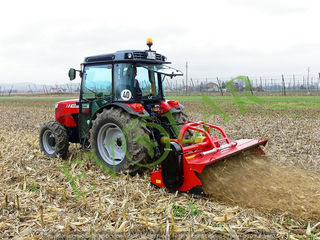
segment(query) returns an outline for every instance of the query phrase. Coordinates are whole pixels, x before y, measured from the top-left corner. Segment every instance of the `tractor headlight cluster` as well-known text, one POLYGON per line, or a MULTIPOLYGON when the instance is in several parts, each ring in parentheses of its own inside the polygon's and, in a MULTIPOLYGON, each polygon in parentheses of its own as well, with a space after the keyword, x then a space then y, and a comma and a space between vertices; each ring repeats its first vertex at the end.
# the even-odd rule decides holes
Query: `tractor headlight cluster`
POLYGON ((131 53, 126 53, 126 56, 124 56, 128 59, 132 59, 133 58, 133 54, 131 53))

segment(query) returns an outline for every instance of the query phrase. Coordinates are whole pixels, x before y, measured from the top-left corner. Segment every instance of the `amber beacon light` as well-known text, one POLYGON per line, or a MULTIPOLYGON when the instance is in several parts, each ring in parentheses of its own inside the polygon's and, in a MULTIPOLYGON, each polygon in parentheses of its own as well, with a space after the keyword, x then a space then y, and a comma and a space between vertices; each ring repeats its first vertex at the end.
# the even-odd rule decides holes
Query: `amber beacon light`
POLYGON ((146 42, 148 47, 149 47, 149 50, 151 50, 151 46, 153 45, 153 41, 152 38, 148 38, 146 42))

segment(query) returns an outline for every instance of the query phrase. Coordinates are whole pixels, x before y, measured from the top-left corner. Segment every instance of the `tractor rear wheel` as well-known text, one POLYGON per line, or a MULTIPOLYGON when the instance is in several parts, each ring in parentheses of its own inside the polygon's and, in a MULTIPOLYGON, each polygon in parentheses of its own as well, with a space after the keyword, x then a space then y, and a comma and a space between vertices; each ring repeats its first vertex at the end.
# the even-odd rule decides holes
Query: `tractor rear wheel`
MULTIPOLYGON (((188 121, 188 117, 185 113, 181 112, 175 112, 177 113, 173 113, 172 115, 177 125, 179 131, 179 133, 182 127, 183 127, 185 122, 188 121)), ((190 130, 187 130, 186 134, 185 134, 184 138, 187 139, 191 138, 193 134, 192 133, 190 130)), ((178 137, 177 135, 176 137, 178 137)))
POLYGON ((90 144, 96 155, 107 167, 118 172, 128 172, 132 175, 142 168, 136 164, 140 164, 147 163, 150 158, 146 147, 138 143, 139 138, 149 138, 149 135, 145 127, 143 127, 144 121, 141 119, 133 117, 128 113, 122 109, 113 107, 109 109, 105 109, 97 115, 97 117, 93 122, 90 132, 90 144), (129 125, 131 129, 129 133, 125 130, 129 125))
POLYGON ((67 157, 68 150, 69 144, 67 131, 65 127, 61 124, 55 121, 51 121, 46 123, 41 127, 39 139, 41 152, 42 151, 45 155, 49 157, 60 157, 64 159, 67 157))

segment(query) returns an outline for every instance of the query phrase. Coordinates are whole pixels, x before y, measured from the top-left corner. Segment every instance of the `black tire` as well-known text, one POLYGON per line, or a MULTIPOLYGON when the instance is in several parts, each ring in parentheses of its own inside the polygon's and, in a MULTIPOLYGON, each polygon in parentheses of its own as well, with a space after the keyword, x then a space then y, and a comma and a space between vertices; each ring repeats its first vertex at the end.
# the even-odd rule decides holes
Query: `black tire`
POLYGON ((41 152, 42 150, 46 156, 54 158, 56 157, 60 157, 64 159, 67 158, 69 144, 67 131, 65 127, 61 124, 55 121, 51 121, 46 123, 41 127, 39 138, 41 152))
POLYGON ((90 144, 96 155, 107 167, 118 172, 129 172, 130 174, 134 174, 142 169, 140 165, 139 167, 136 163, 143 164, 147 163, 150 158, 147 148, 137 142, 137 137, 144 136, 149 137, 148 131, 145 127, 141 127, 145 123, 142 119, 134 117, 122 109, 113 107, 109 109, 105 109, 97 115, 97 117, 93 122, 90 131, 90 144), (133 130, 126 134, 124 129, 131 125, 132 123, 133 130), (125 140, 125 146, 123 143, 125 140))
MULTIPOLYGON (((185 113, 181 112, 176 112, 172 114, 173 117, 176 123, 179 130, 179 133, 182 127, 183 127, 185 122, 188 121, 188 117, 185 113)), ((187 131, 184 137, 186 139, 192 138, 191 137, 193 136, 192 131, 188 130, 187 131)), ((177 135, 176 137, 178 137, 177 135)))

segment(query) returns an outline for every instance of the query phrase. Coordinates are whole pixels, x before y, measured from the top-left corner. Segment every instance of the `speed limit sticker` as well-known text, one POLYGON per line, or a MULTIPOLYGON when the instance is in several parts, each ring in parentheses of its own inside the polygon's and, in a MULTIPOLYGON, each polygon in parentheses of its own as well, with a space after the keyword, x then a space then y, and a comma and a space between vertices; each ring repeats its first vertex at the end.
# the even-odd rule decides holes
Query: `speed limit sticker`
POLYGON ((125 101, 127 101, 131 99, 132 95, 131 91, 127 89, 124 89, 121 93, 121 98, 125 101))

